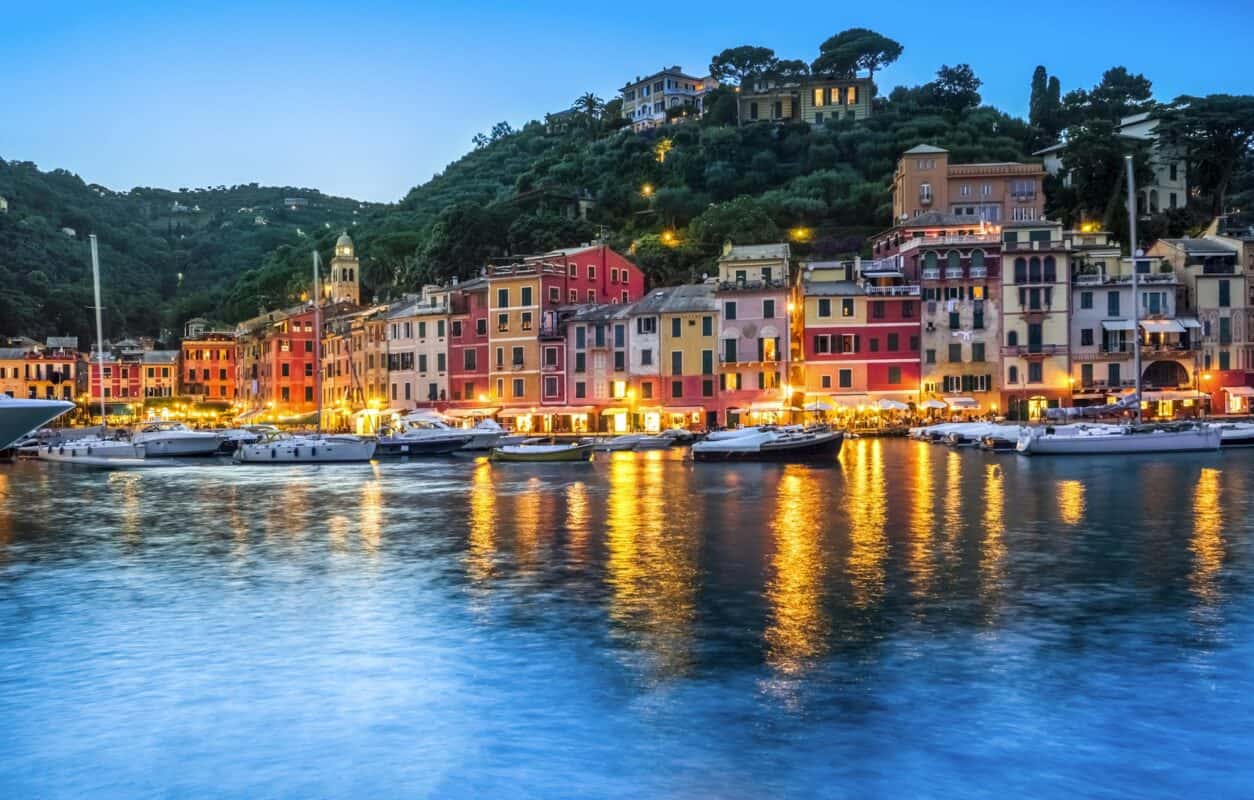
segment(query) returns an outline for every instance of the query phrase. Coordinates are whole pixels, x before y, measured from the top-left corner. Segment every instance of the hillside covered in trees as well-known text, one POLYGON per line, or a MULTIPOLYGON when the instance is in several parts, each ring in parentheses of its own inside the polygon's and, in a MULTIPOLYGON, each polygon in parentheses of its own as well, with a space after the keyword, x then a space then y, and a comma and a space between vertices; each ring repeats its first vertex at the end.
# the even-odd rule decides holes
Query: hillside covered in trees
POLYGON ((340 228, 350 228, 362 261, 363 298, 387 299, 431 281, 470 276, 492 261, 602 237, 637 260, 655 284, 687 280, 711 269, 721 243, 791 239, 800 254, 831 256, 860 252, 865 236, 890 225, 890 179, 900 152, 923 142, 947 148, 953 162, 1024 160, 1046 145, 1065 139, 1071 185, 1047 181, 1048 214, 1069 224, 1099 219, 1119 233, 1122 155, 1131 151, 1143 177, 1148 169, 1146 147, 1117 135, 1115 126, 1123 115, 1147 110, 1162 117, 1163 135, 1191 157, 1189 206, 1145 221, 1148 236, 1194 231, 1217 210, 1254 197, 1250 147, 1254 134, 1254 97, 1185 97, 1165 106, 1154 101, 1150 79, 1119 67, 1106 71, 1091 89, 1066 90, 1041 66, 1024 86, 1032 111, 1025 121, 982 103, 979 78, 968 65, 942 66, 927 84, 881 91, 867 120, 737 125, 735 86, 761 80, 788 81, 809 74, 873 73, 897 60, 902 46, 872 31, 853 28, 822 42, 813 61, 746 45, 719 52, 709 67, 723 85, 707 97, 703 118, 677 117, 669 124, 637 135, 625 126, 618 100, 604 102, 591 93, 580 96, 569 111, 514 128, 504 121, 474 139, 474 149, 396 204, 368 206, 304 190, 250 186, 174 192, 140 188, 119 195, 60 171, 41 173, 28 164, 0 162, 0 191, 16 208, 0 218, 0 332, 83 332, 91 293, 83 235, 89 228, 102 235, 111 332, 155 333, 197 313, 231 322, 294 300, 308 288, 309 252, 316 247, 327 260, 340 228), (292 210, 281 201, 292 195, 308 198, 308 207, 292 210), (200 211, 171 211, 174 202, 200 211), (59 231, 64 225, 76 230, 74 239, 59 231))

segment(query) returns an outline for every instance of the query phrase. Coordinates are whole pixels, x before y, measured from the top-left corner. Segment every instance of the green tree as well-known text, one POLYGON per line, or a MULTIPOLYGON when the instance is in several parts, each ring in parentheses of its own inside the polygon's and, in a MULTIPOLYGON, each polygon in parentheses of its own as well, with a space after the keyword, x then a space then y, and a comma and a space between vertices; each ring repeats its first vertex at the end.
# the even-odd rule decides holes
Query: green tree
POLYGON ((968 64, 960 64, 952 67, 943 64, 937 73, 937 79, 928 85, 934 102, 939 106, 951 112, 958 113, 977 107, 982 97, 978 91, 982 83, 968 64))
POLYGON ((572 110, 576 111, 589 120, 595 120, 600 118, 605 106, 604 101, 592 92, 587 92, 576 99, 572 106, 572 110))
POLYGON ((743 196, 733 200, 711 206, 690 224, 689 229, 693 242, 708 246, 720 247, 724 241, 729 240, 745 244, 773 242, 780 240, 780 230, 765 205, 755 198, 743 196))
POLYGON ((1067 124, 1076 124, 1093 119, 1104 119, 1117 124, 1125 116, 1153 109, 1152 82, 1142 74, 1131 74, 1125 67, 1119 66, 1105 71, 1100 82, 1089 91, 1078 89, 1068 93, 1061 101, 1064 117, 1067 124))
POLYGON ((1248 162, 1254 137, 1254 96, 1217 94, 1202 97, 1181 96, 1159 114, 1158 132, 1162 143, 1169 147, 1178 148, 1187 154, 1194 183, 1211 201, 1211 213, 1216 216, 1225 212, 1228 191, 1238 167, 1248 162))
POLYGON ((852 28, 832 36, 820 45, 820 55, 811 65, 814 74, 840 76, 854 76, 858 70, 867 70, 872 80, 876 70, 894 63, 900 56, 903 50, 902 45, 894 40, 866 28, 852 28))
POLYGON ((769 48, 744 45, 726 49, 714 56, 709 66, 710 74, 721 83, 736 85, 741 85, 748 80, 766 74, 773 68, 777 61, 774 51, 769 48))

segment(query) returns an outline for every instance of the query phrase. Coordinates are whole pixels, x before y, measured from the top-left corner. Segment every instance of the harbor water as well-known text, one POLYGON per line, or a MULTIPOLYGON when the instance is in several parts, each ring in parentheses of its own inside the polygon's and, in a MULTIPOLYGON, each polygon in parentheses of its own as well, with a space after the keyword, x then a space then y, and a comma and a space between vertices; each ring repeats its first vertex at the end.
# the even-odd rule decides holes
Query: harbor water
POLYGON ((600 454, 592 464, 495 464, 468 458, 362 465, 252 467, 217 464, 108 473, 35 463, 0 465, 0 793, 5 798, 268 797, 673 797, 1243 797, 1254 783, 1248 740, 1254 725, 1254 589, 1251 577, 1254 452, 1055 459, 982 454, 901 440, 848 441, 837 463, 825 466, 692 464, 676 451, 600 454))

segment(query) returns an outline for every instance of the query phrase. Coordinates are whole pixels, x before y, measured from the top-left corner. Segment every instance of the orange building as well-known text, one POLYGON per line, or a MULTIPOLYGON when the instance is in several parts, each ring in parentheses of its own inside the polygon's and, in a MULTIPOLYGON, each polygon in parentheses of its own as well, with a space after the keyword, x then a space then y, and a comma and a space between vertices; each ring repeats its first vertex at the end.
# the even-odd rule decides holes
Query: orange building
POLYGON ((905 152, 899 160, 893 179, 893 215, 895 224, 931 211, 970 217, 990 223, 1037 220, 1043 217, 1044 198, 1042 187, 1045 167, 1036 163, 1002 162, 950 164, 948 150, 922 143, 905 152))
POLYGON ((210 332, 193 339, 185 339, 181 345, 183 378, 182 394, 191 395, 203 401, 234 402, 237 396, 236 383, 237 350, 235 339, 232 335, 219 332, 210 332))

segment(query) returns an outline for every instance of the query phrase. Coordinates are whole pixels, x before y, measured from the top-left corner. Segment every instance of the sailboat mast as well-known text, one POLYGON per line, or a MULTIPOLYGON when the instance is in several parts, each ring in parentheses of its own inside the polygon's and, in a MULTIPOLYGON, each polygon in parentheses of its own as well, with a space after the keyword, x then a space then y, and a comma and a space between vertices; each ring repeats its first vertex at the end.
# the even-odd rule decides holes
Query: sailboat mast
POLYGON ((97 354, 100 388, 101 429, 103 434, 107 429, 105 395, 103 338, 101 286, 97 237, 94 233, 89 235, 90 249, 93 277, 95 309, 95 319, 97 339, 97 354))
POLYGON ((317 412, 316 431, 321 432, 322 399, 321 390, 321 326, 320 303, 321 296, 319 270, 319 255, 316 249, 313 253, 313 289, 315 345, 314 350, 315 370, 315 395, 317 403, 317 412))
POLYGON ((1142 420, 1141 405, 1142 383, 1141 371, 1139 297, 1139 274, 1137 254, 1136 212, 1135 193, 1134 164, 1132 155, 1125 155, 1127 182, 1127 203, 1129 222, 1129 253, 1133 270, 1132 277, 1132 297, 1134 316, 1133 338, 1134 352, 1134 366, 1136 395, 1135 418, 1138 425, 1142 420))

